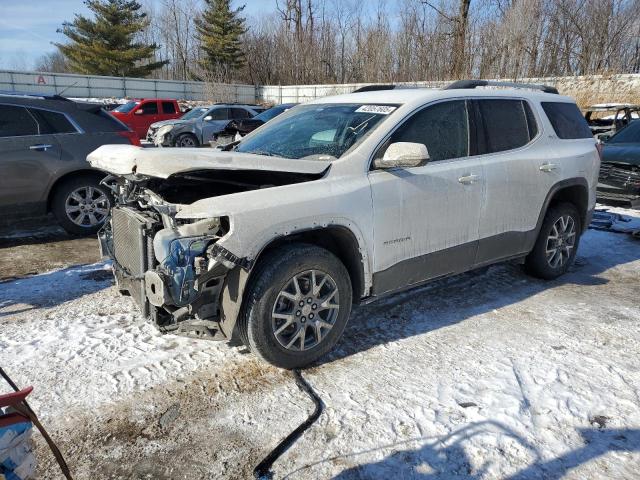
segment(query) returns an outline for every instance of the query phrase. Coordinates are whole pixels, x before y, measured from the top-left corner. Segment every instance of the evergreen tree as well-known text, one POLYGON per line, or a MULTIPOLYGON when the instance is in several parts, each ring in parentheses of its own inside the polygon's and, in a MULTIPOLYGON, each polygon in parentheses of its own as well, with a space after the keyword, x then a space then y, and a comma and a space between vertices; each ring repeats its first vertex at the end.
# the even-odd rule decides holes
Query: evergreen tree
POLYGON ((245 19, 239 16, 245 7, 244 5, 234 10, 231 9, 231 0, 206 0, 206 6, 202 16, 195 21, 201 48, 205 57, 199 61, 200 65, 207 74, 212 74, 217 80, 230 81, 233 72, 245 65, 245 57, 241 42, 241 36, 246 32, 245 19))
POLYGON ((135 40, 136 35, 148 27, 150 22, 145 13, 140 11, 141 5, 134 0, 85 0, 85 4, 95 15, 94 19, 77 14, 73 22, 65 22, 62 29, 57 30, 69 38, 71 42, 64 44, 55 44, 68 60, 70 69, 76 73, 117 76, 144 77, 169 62, 163 61, 148 63, 158 46, 154 44, 144 44, 135 40))

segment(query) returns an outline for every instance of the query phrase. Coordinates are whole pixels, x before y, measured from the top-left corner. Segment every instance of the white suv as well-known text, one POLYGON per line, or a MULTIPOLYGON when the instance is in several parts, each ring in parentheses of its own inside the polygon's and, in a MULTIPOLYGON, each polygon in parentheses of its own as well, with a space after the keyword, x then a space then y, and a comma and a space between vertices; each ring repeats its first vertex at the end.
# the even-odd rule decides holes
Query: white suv
POLYGON ((240 340, 258 356, 275 365, 291 369, 307 365, 329 351, 342 335, 353 303, 367 301, 435 279, 506 260, 520 261, 532 275, 551 280, 565 272, 572 261, 595 204, 595 191, 600 161, 595 142, 574 101, 547 88, 481 88, 487 81, 465 81, 443 89, 395 89, 355 93, 317 100, 294 108, 255 131, 226 151, 186 149, 146 149, 130 146, 103 146, 88 156, 92 166, 109 172, 117 201, 107 227, 100 235, 103 252, 112 258, 119 289, 132 295, 142 310, 162 331, 222 340, 240 340))

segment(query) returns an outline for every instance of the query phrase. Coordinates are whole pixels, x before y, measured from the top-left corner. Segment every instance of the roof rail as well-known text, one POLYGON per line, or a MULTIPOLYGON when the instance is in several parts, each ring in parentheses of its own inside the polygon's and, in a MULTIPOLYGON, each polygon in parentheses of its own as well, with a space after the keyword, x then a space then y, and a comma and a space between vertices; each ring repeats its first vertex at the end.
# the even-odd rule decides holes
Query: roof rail
POLYGON ((551 86, 539 84, 534 84, 514 82, 495 81, 483 80, 460 80, 452 83, 443 89, 472 89, 477 87, 492 86, 503 87, 518 88, 539 90, 546 93, 559 94, 557 88, 551 86))
POLYGON ((373 91, 391 90, 397 88, 397 85, 390 84, 386 85, 386 84, 382 85, 378 84, 374 84, 372 85, 367 85, 359 88, 353 91, 352 93, 368 92, 373 91))
POLYGON ((0 90, 0 96, 15 96, 22 97, 37 98, 53 100, 68 101, 72 101, 67 98, 57 94, 42 94, 30 92, 8 91, 4 91, 0 90))

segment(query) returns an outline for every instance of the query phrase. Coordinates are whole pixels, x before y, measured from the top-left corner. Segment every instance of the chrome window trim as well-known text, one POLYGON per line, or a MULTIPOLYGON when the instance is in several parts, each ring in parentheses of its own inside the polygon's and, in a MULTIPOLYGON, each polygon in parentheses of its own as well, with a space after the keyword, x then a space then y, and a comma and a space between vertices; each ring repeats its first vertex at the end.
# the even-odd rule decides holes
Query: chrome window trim
POLYGON ((18 138, 39 136, 46 135, 69 135, 82 134, 86 133, 68 113, 57 110, 47 108, 27 106, 8 102, 1 102, 0 105, 22 108, 26 109, 28 113, 35 122, 38 128, 38 134, 34 135, 22 135, 0 136, 0 138, 18 138), (44 134, 40 133, 40 124, 31 112, 30 110, 39 110, 62 115, 66 118, 76 131, 77 132, 72 132, 44 134))
MULTIPOLYGON (((525 101, 531 109, 535 118, 538 129, 536 136, 524 145, 517 148, 496 152, 474 155, 470 155, 453 159, 438 160, 437 162, 442 162, 472 158, 484 158, 491 155, 498 155, 522 150, 528 148, 540 138, 541 138, 546 129, 541 120, 538 110, 529 98, 516 96, 508 96, 490 97, 479 95, 475 96, 460 96, 443 98, 432 101, 422 105, 407 113, 402 119, 398 121, 393 129, 389 131, 370 153, 365 172, 371 172, 379 170, 373 168, 373 161, 378 151, 391 136, 409 119, 414 115, 423 110, 437 104, 450 101, 463 101, 491 99, 525 101)), ((415 169, 421 167, 411 167, 415 169)), ((468 141, 471 142, 470 136, 468 141)))

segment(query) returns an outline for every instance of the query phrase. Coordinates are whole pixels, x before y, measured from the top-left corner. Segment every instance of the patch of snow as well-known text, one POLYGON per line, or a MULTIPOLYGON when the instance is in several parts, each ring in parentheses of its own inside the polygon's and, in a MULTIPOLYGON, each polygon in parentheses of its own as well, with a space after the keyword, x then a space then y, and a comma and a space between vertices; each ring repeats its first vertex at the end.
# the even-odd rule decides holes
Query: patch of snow
MULTIPOLYGON (((300 479, 425 478, 443 479, 542 478, 636 479, 640 460, 640 242, 628 235, 589 230, 582 238, 575 267, 561 279, 547 283, 524 275, 517 266, 501 265, 447 279, 355 309, 342 341, 324 363, 304 373, 327 407, 321 418, 275 465, 276 478, 300 479)), ((44 420, 72 437, 81 426, 61 417, 98 418, 115 405, 130 400, 138 408, 114 418, 134 424, 134 441, 94 439, 98 452, 91 460, 118 464, 127 459, 139 470, 168 458, 164 472, 196 477, 232 477, 258 454, 263 456, 312 409, 309 400, 297 393, 291 380, 285 386, 252 384, 274 369, 252 370, 253 358, 223 344, 161 334, 139 317, 130 298, 118 296, 108 277, 108 265, 99 263, 0 284, 0 363, 20 385, 34 384, 33 404, 44 420), (206 409, 184 397, 181 403, 175 399, 175 383, 194 381, 207 371, 197 402, 211 401, 206 409), (144 419, 148 412, 180 426, 152 440, 144 419), (236 395, 208 387, 226 375, 238 388, 236 395), (200 412, 198 417, 178 417, 172 403, 200 412)), ((609 208, 632 219, 631 225, 640 225, 640 211, 609 208)))

